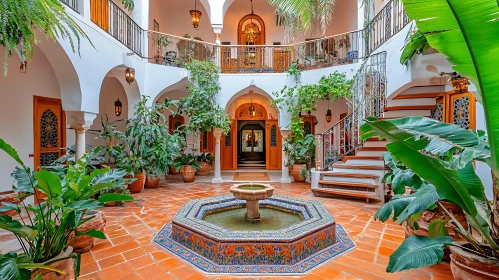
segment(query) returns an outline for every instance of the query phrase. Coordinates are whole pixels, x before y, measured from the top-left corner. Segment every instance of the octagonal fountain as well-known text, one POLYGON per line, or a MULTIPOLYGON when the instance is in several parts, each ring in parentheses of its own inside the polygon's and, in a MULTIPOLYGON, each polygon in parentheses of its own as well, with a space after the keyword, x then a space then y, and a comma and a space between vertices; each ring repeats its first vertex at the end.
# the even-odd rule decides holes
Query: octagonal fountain
POLYGON ((230 188, 232 194, 205 198, 188 201, 174 217, 172 222, 165 225, 155 237, 154 242, 187 261, 206 273, 253 274, 298 274, 305 273, 323 262, 354 249, 355 245, 342 228, 335 223, 334 219, 322 203, 318 202, 278 195, 273 195, 274 188, 270 185, 254 184, 238 184, 230 188))

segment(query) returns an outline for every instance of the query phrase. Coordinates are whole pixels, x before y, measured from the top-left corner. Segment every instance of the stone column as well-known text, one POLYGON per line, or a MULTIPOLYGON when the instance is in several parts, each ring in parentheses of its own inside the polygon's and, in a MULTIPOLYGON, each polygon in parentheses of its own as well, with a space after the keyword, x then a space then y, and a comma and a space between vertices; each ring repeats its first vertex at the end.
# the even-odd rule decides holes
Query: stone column
POLYGON ((78 111, 67 111, 66 113, 67 119, 67 123, 71 129, 75 130, 75 160, 79 159, 85 154, 86 150, 86 143, 85 134, 92 124, 94 120, 97 115, 93 113, 84 112, 78 111))
POLYGON ((316 134, 315 136, 316 140, 315 151, 315 168, 317 171, 321 171, 323 169, 324 163, 324 159, 325 161, 323 154, 324 156, 323 149, 323 135, 321 134, 316 134))
POLYGON ((287 161, 288 163, 288 155, 285 153, 284 148, 284 144, 291 133, 291 131, 289 130, 281 130, 282 140, 283 147, 282 150, 282 172, 281 183, 290 183, 292 182, 290 177, 289 174, 288 167, 287 167, 284 165, 287 161))
POLYGON ((215 175, 213 179, 212 178, 212 183, 221 183, 223 182, 221 174, 221 153, 220 144, 222 133, 223 132, 221 128, 215 128, 213 134, 215 138, 216 142, 215 149, 215 168, 214 173, 215 175))

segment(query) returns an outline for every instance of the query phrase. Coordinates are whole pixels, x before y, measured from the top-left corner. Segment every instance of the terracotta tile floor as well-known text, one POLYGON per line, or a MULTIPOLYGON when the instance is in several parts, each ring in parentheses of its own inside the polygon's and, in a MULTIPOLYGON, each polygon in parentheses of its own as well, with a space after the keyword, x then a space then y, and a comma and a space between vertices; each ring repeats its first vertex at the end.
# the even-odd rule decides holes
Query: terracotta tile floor
POLYGON ((81 279, 107 279, 111 280, 124 279, 252 279, 404 279, 453 279, 448 264, 442 264, 431 267, 391 274, 384 272, 390 255, 404 239, 403 228, 393 223, 380 223, 372 220, 378 205, 352 200, 314 197, 310 190, 310 184, 286 184, 272 183, 276 188, 277 194, 299 197, 323 202, 339 224, 343 226, 357 245, 357 249, 325 264, 311 271, 308 275, 300 277, 280 276, 266 277, 205 275, 183 261, 151 242, 153 236, 165 223, 169 222, 181 206, 188 200, 209 196, 227 194, 232 183, 217 184, 203 183, 184 184, 178 181, 162 181, 158 189, 147 189, 135 195, 136 201, 121 207, 107 207, 103 209, 107 222, 105 230, 108 240, 97 240, 92 252, 82 255, 81 279))

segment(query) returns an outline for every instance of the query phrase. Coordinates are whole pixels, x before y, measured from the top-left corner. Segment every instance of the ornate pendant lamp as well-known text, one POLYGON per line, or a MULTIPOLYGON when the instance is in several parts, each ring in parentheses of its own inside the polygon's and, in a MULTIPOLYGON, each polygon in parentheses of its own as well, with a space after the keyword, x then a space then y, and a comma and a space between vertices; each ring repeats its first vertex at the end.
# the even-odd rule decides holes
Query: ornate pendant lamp
MULTIPOLYGON (((259 36, 260 34, 259 27, 257 24, 253 23, 253 18, 250 18, 250 23, 245 26, 244 30, 246 37, 246 41, 249 42, 255 42, 259 36)), ((251 15, 254 15, 253 2, 253 0, 251 0, 251 15)))
POLYGON ((115 108, 115 114, 117 117, 121 116, 122 110, 122 103, 119 99, 118 97, 117 102, 116 100, 114 104, 115 108))
POLYGON ((130 84, 129 85, 133 83, 135 80, 135 69, 133 68, 127 68, 125 71, 125 77, 126 81, 130 84))
POLYGON ((455 72, 453 74, 449 80, 448 80, 450 84, 451 84, 453 88, 455 93, 464 93, 468 92, 468 88, 469 82, 468 78, 462 77, 455 72))
POLYGON ((202 13, 198 10, 197 9, 197 0, 194 0, 195 4, 194 10, 190 10, 190 12, 192 23, 194 27, 194 28, 198 28, 200 23, 200 19, 202 15, 202 13))
POLYGON ((249 115, 251 118, 255 116, 256 112, 255 113, 255 108, 252 102, 252 97, 251 99, 251 104, 248 110, 249 114, 249 115))
POLYGON ((328 99, 328 109, 326 115, 326 119, 327 123, 330 123, 332 119, 332 113, 329 107, 329 103, 330 103, 328 99))

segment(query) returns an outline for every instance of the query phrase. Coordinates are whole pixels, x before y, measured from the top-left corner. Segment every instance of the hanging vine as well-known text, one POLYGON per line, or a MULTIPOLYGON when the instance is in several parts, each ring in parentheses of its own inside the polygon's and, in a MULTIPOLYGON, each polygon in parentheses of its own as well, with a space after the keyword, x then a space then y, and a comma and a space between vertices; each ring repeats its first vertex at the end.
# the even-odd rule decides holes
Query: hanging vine
POLYGON ((184 63, 185 68, 189 71, 191 84, 188 88, 190 94, 183 100, 182 107, 189 118, 186 128, 190 131, 195 132, 200 132, 209 131, 213 128, 221 128, 226 134, 229 130, 230 120, 228 115, 220 106, 217 101, 217 97, 220 90, 219 80, 220 68, 210 62, 193 60, 184 63))
POLYGON ((0 0, 0 45, 5 48, 4 63, 4 77, 7 73, 8 60, 12 55, 13 52, 17 54, 25 68, 28 59, 32 59, 34 48, 34 44, 38 43, 36 36, 37 29, 42 30, 46 37, 53 39, 64 39, 68 38, 73 52, 77 49, 79 52, 81 37, 90 41, 84 32, 68 14, 59 0, 0 0), (76 47, 73 37, 76 38, 76 47))

